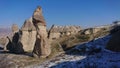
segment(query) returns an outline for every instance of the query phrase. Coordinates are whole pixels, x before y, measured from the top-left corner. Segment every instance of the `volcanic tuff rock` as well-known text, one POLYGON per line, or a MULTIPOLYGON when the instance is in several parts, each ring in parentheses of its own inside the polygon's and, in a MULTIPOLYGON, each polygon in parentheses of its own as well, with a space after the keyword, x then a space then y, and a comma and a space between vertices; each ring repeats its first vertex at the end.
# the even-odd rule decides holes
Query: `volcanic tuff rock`
POLYGON ((33 16, 33 20, 34 24, 37 24, 46 26, 46 24, 44 18, 42 14, 42 9, 39 5, 36 10, 34 12, 32 18, 33 16))
POLYGON ((36 28, 37 33, 35 45, 33 52, 34 56, 37 57, 43 57, 43 58, 48 56, 49 54, 50 56, 51 50, 50 45, 47 37, 48 33, 47 35, 46 24, 44 18, 42 15, 42 9, 43 8, 39 7, 34 11, 32 18, 33 16, 33 22, 36 28))
POLYGON ((81 29, 81 27, 79 26, 55 26, 51 29, 50 38, 52 39, 56 39, 61 37, 65 35, 70 36, 68 35, 72 35, 78 33, 81 29))
POLYGON ((32 51, 34 47, 36 39, 36 29, 32 21, 32 18, 31 18, 27 20, 26 20, 21 29, 21 36, 20 41, 23 46, 23 49, 26 51, 32 51))

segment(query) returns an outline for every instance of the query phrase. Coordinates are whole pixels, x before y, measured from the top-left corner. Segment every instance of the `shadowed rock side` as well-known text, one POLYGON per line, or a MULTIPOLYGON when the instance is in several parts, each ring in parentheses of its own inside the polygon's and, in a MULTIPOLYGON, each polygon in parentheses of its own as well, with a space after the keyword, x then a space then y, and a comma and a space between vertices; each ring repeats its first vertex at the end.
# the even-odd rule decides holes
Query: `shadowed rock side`
POLYGON ((51 51, 49 42, 48 41, 47 35, 46 24, 43 16, 42 15, 42 9, 43 8, 39 7, 34 11, 33 16, 33 22, 36 28, 37 32, 36 41, 35 46, 33 52, 33 56, 38 57, 43 57, 43 58, 48 56, 49 54, 50 56, 51 51))
MULTIPOLYGON (((108 43, 106 48, 112 51, 119 52, 120 52, 120 29, 119 32, 117 29, 113 29, 115 30, 115 31, 112 30, 114 32, 116 33, 113 34, 112 37, 108 43), (117 30, 117 32, 115 32, 116 31, 117 30)), ((118 27, 120 28, 120 26, 118 27)))
POLYGON ((21 43, 19 41, 20 36, 19 29, 17 25, 13 24, 12 29, 12 37, 11 38, 7 37, 8 39, 9 40, 7 46, 6 44, 6 48, 3 48, 9 50, 9 52, 16 53, 23 53, 24 52, 23 48, 23 44, 22 46, 21 43))
POLYGON ((12 38, 7 37, 9 41, 5 49, 8 48, 6 49, 13 53, 17 53, 30 52, 30 50, 33 54, 33 56, 38 57, 48 57, 46 56, 50 55, 51 51, 50 45, 47 37, 48 35, 46 28, 46 24, 43 16, 42 15, 42 11, 41 7, 38 7, 34 12, 32 17, 24 22, 24 23, 21 29, 20 28, 20 32, 18 26, 14 24, 12 27, 12 31, 13 33, 12 38))

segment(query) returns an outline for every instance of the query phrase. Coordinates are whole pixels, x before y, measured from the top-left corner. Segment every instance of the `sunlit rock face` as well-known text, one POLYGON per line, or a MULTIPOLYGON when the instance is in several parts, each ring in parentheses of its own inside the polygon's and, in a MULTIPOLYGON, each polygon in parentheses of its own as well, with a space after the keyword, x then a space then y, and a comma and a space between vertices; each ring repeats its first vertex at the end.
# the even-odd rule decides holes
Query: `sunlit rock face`
POLYGON ((36 39, 36 29, 32 21, 32 18, 31 18, 27 20, 26 20, 21 29, 21 36, 20 41, 23 46, 23 49, 26 51, 32 51, 34 47, 36 39))

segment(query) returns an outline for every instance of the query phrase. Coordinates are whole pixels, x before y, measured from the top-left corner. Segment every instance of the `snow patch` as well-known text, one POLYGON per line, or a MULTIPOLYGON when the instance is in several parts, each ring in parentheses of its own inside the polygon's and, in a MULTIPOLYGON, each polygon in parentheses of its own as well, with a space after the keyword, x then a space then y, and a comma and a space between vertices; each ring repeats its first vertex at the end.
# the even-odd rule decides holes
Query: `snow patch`
POLYGON ((92 55, 93 54, 89 55, 82 55, 62 54, 58 56, 51 60, 44 62, 43 63, 33 67, 31 68, 120 68, 120 53, 118 52, 113 52, 105 49, 105 47, 107 43, 111 37, 110 35, 100 38, 98 38, 89 42, 85 43, 82 44, 75 47, 73 51, 76 50, 80 51, 78 52, 85 51, 85 53, 90 52, 94 52, 95 49, 102 49, 99 52, 92 55))

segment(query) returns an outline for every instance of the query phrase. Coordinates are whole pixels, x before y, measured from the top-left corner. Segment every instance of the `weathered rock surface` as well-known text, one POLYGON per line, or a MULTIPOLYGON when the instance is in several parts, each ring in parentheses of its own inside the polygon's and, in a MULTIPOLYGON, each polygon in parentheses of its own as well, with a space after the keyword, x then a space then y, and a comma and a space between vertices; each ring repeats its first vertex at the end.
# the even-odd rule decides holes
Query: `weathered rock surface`
POLYGON ((81 29, 81 27, 79 26, 55 26, 51 29, 50 38, 52 39, 56 39, 61 37, 65 35, 70 36, 68 35, 72 35, 78 33, 81 29))
POLYGON ((43 58, 48 56, 49 54, 50 56, 51 51, 49 42, 48 41, 47 35, 46 24, 43 16, 42 15, 42 9, 43 8, 39 7, 34 11, 33 16, 33 22, 35 26, 37 31, 37 35, 35 45, 33 52, 33 55, 36 57, 43 57, 43 58))
POLYGON ((24 24, 21 29, 21 35, 20 42, 23 46, 23 49, 26 51, 32 51, 34 47, 36 39, 36 29, 32 21, 32 18, 31 18, 27 20, 26 20, 24 24))
POLYGON ((39 5, 36 10, 34 12, 32 18, 33 16, 33 20, 34 24, 37 24, 46 26, 46 24, 44 18, 42 14, 42 9, 39 5))

